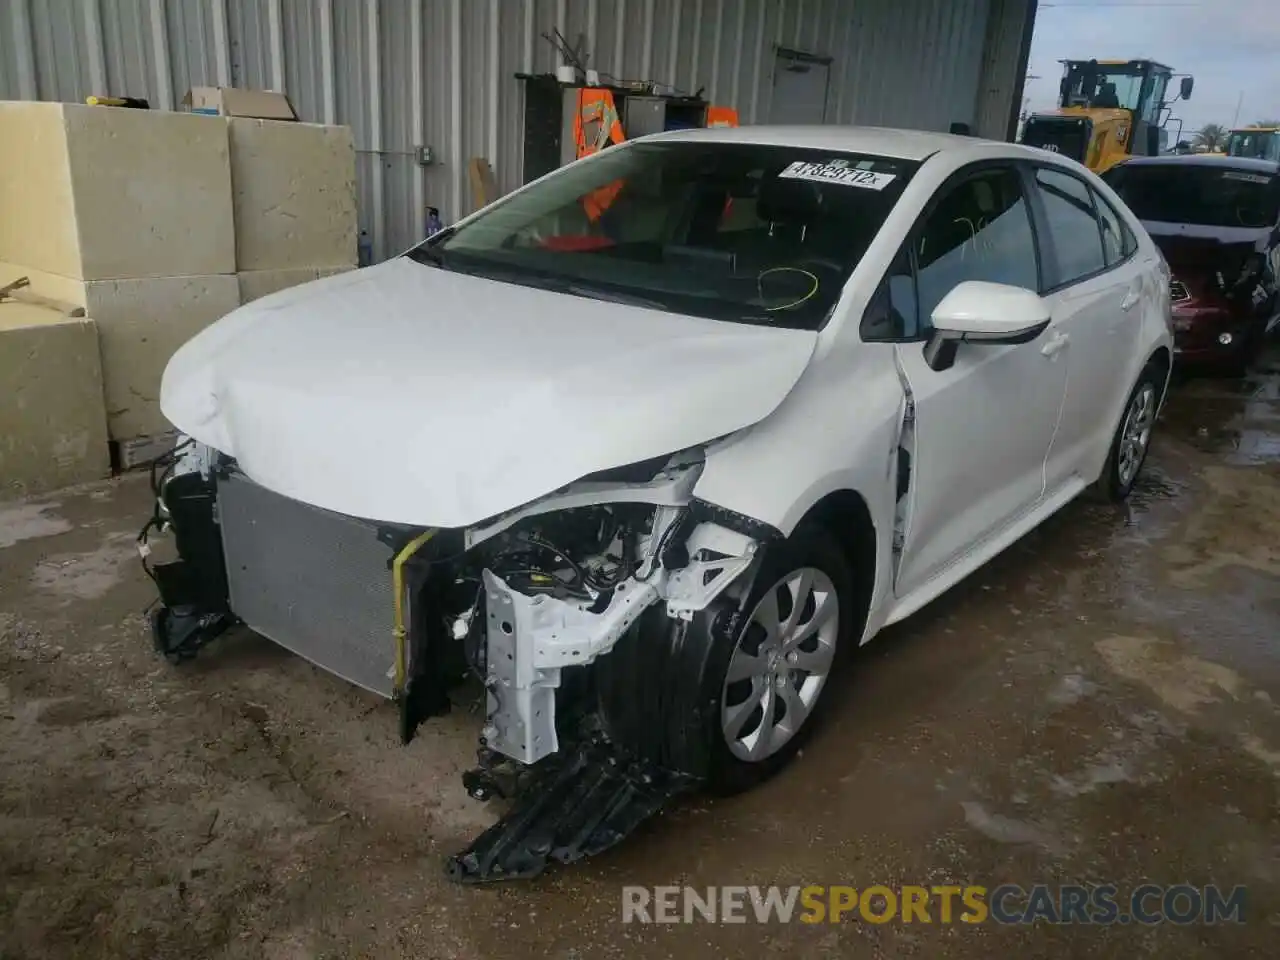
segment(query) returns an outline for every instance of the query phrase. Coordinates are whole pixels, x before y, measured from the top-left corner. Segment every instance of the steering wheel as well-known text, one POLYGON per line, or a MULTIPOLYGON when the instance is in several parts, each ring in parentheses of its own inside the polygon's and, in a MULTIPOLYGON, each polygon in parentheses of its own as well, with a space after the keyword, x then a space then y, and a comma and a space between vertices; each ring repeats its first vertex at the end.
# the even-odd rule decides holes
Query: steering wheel
POLYGON ((1259 229, 1268 226, 1268 217, 1256 208, 1245 206, 1237 206, 1234 211, 1238 222, 1242 227, 1249 229, 1259 229))

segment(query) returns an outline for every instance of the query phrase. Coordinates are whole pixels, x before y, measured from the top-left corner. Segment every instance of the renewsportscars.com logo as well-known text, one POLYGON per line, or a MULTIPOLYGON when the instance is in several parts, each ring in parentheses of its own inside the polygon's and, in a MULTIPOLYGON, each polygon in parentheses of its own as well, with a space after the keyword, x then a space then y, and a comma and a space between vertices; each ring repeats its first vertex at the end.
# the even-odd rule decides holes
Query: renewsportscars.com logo
POLYGON ((990 888, 983 886, 870 886, 863 888, 839 885, 778 886, 658 887, 626 886, 622 888, 622 921, 628 923, 834 923, 856 921, 872 923, 1017 924, 1033 923, 1098 925, 1172 923, 1182 925, 1245 922, 1246 887, 1141 884, 1123 892, 1115 884, 1022 886, 1006 884, 990 888))

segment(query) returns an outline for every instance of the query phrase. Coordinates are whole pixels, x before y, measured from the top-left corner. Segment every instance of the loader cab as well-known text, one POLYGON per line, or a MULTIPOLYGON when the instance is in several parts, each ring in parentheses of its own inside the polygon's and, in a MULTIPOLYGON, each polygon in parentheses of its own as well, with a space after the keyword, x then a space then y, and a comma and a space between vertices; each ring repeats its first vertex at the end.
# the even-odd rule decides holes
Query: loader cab
POLYGON ((1060 83, 1059 108, 1125 109, 1131 113, 1135 121, 1158 125, 1160 109, 1165 105, 1168 86, 1173 74, 1170 68, 1150 60, 1114 61, 1063 61, 1063 77, 1060 83))
POLYGON ((1255 127, 1232 130, 1227 141, 1225 153, 1230 156, 1269 160, 1280 162, 1280 127, 1255 127))
POLYGON ((1171 100, 1190 97, 1194 81, 1190 76, 1183 76, 1175 96, 1171 97, 1169 87, 1175 75, 1170 67, 1151 60, 1065 60, 1056 111, 1031 116, 1025 128, 1022 142, 1071 157, 1098 173, 1132 155, 1157 155, 1168 146, 1164 128, 1171 100))

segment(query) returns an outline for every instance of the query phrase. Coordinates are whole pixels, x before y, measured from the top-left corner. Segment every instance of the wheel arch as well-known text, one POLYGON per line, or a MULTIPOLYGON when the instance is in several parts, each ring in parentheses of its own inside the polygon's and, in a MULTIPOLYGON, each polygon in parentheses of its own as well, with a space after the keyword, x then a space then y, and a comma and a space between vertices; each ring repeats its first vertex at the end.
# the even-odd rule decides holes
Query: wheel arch
POLYGON ((880 571, 879 555, 880 547, 877 530, 869 504, 858 491, 848 488, 839 488, 826 493, 806 510, 796 525, 796 530, 808 526, 817 526, 829 533, 845 555, 854 574, 856 636, 863 637, 867 620, 876 592, 877 578, 880 571))
POLYGON ((1100 442, 1100 448, 1093 461, 1092 468, 1099 476, 1105 468, 1114 438, 1114 432, 1121 422, 1132 387, 1148 367, 1156 366, 1162 371, 1161 375, 1162 379, 1158 411, 1163 409, 1172 380, 1173 354, 1166 336, 1154 344, 1146 343, 1142 351, 1136 353, 1130 378, 1129 388, 1121 394, 1116 406, 1110 413, 1111 431, 1105 434, 1105 442, 1100 442))

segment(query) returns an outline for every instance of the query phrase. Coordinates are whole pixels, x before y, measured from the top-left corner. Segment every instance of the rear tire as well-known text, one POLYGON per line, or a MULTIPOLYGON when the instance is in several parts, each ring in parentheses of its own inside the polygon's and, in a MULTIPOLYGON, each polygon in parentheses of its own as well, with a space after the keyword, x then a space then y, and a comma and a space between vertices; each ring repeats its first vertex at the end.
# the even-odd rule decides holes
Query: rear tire
POLYGON ((1095 485, 1095 491, 1101 499, 1111 502, 1121 502, 1128 497, 1144 465, 1149 449, 1151 434, 1165 385, 1165 371, 1157 364, 1149 362, 1140 375, 1126 402, 1123 415, 1114 435, 1103 471, 1095 485))

